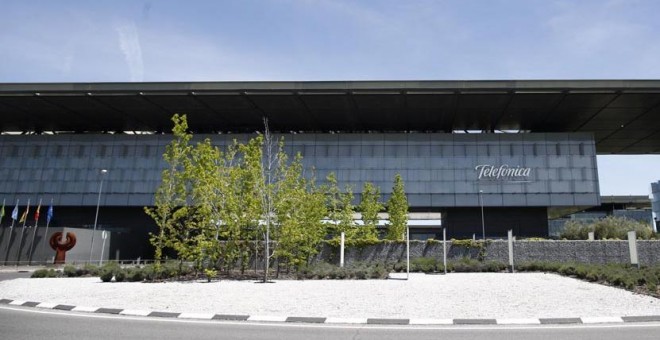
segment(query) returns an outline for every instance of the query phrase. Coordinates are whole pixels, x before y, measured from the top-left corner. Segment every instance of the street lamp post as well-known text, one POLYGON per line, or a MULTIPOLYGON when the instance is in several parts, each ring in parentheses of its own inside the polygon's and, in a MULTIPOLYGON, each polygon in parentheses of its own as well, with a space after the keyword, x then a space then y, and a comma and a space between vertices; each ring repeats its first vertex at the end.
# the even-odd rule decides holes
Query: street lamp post
POLYGON ((485 229, 484 216, 484 212, 482 196, 483 190, 479 190, 479 202, 481 210, 481 214, 482 232, 482 238, 485 242, 485 229))
POLYGON ((106 169, 102 169, 101 172, 101 179, 99 187, 99 191, 97 201, 96 211, 94 224, 93 228, 93 232, 91 237, 90 252, 89 262, 91 263, 92 259, 94 240, 95 233, 97 226, 98 217, 100 204, 101 195, 102 191, 103 183, 105 175, 108 171, 106 169))

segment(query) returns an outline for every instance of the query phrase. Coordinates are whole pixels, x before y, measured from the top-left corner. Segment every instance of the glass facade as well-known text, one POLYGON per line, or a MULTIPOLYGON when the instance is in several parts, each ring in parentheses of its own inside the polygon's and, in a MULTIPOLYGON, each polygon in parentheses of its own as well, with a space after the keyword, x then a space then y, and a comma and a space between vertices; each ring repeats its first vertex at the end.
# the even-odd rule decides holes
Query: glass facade
MULTIPOLYGON (((592 134, 578 133, 552 133, 506 134, 363 133, 284 134, 286 151, 291 155, 301 152, 306 168, 314 167, 319 181, 334 171, 341 185, 351 185, 358 199, 363 183, 369 181, 379 186, 386 199, 390 192, 395 174, 399 173, 403 177, 410 206, 418 210, 451 207, 477 207, 480 197, 486 207, 528 207, 594 205, 600 204, 595 146, 592 134), (487 168, 480 176, 480 165, 487 168)), ((138 206, 151 205, 164 163, 162 156, 171 135, 73 135, 0 136, 0 195, 8 201, 43 198, 58 205, 81 206, 95 206, 101 169, 107 169, 101 205, 112 206, 138 206)), ((216 145, 225 145, 235 139, 246 141, 249 135, 197 135, 195 139, 211 138, 216 145)))

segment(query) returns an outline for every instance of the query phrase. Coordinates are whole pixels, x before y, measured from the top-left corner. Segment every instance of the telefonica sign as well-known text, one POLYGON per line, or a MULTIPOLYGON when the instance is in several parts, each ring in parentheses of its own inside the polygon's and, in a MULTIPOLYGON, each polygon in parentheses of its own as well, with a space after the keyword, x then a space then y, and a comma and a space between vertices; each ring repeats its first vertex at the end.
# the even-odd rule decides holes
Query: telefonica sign
POLYGON ((490 179, 518 181, 524 181, 529 179, 532 169, 527 167, 515 166, 516 167, 505 164, 498 166, 486 164, 476 165, 475 169, 478 173, 478 179, 490 179))

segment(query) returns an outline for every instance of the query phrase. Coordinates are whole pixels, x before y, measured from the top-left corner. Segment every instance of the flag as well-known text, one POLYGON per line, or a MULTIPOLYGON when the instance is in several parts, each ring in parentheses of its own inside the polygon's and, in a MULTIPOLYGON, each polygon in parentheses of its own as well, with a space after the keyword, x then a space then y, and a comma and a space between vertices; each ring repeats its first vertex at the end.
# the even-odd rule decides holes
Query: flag
POLYGON ((17 220, 18 218, 18 200, 16 204, 16 205, 12 212, 11 218, 14 220, 17 220))
POLYGON ((53 215, 53 210, 52 201, 48 209, 47 214, 47 224, 49 224, 52 219, 53 215))
POLYGON ((39 216, 40 215, 41 201, 36 209, 34 217, 35 223, 38 222, 39 216))
POLYGON ((26 209, 22 215, 19 221, 19 223, 23 223, 26 222, 29 211, 30 206, 29 205, 29 200, 26 209))

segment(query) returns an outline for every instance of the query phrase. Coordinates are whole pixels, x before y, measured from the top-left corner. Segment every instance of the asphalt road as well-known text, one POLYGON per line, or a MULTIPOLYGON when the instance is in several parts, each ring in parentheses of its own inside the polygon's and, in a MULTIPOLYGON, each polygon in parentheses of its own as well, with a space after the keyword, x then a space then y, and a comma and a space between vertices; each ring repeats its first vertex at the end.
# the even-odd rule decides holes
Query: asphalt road
POLYGON ((529 339, 542 340, 570 338, 575 339, 593 339, 604 340, 629 338, 639 340, 660 338, 660 323, 596 326, 552 326, 516 327, 499 326, 489 327, 447 327, 443 328, 404 326, 398 327, 344 326, 285 324, 230 323, 206 321, 190 321, 170 319, 114 316, 64 312, 9 306, 0 306, 0 339, 7 339, 116 339, 268 339, 377 339, 381 340, 396 339, 473 339, 477 338, 498 339, 529 339))

